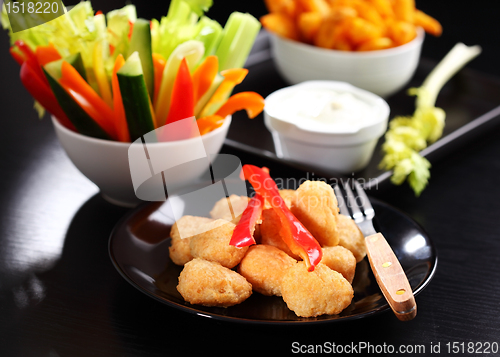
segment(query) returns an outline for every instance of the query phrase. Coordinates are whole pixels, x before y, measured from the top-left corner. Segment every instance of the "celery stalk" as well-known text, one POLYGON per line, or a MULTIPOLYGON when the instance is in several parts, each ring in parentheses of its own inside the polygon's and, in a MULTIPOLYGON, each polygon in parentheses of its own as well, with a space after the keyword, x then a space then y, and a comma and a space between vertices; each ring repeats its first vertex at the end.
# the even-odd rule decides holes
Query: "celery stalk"
POLYGON ((260 29, 260 22, 251 15, 238 12, 233 12, 230 16, 224 28, 222 38, 216 52, 219 59, 219 67, 221 71, 226 69, 243 67, 257 35, 260 29))
POLYGON ((204 16, 200 20, 197 25, 196 33, 197 33, 194 39, 199 41, 203 43, 205 48, 205 52, 203 57, 201 61, 208 56, 214 54, 216 49, 220 42, 222 35, 222 28, 220 24, 216 21, 210 19, 204 16))
POLYGON ((379 167, 388 170, 394 170, 390 181, 398 185, 407 180, 417 197, 427 186, 430 176, 430 162, 418 153, 419 151, 427 147, 428 143, 432 143, 441 137, 445 122, 446 115, 443 109, 435 107, 435 102, 440 91, 449 79, 471 60, 480 54, 481 50, 479 46, 468 47, 459 42, 431 72, 419 88, 411 88, 408 94, 417 96, 416 103, 416 109, 412 117, 396 117, 390 123, 389 129, 385 135, 385 142, 382 148, 385 153, 379 167))

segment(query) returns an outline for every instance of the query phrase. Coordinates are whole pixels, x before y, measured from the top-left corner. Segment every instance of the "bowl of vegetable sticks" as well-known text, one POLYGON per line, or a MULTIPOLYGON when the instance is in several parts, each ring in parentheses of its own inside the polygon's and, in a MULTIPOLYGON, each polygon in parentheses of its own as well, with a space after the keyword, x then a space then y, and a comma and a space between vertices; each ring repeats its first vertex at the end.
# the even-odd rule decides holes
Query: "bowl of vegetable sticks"
MULTIPOLYGON (((58 138, 67 155, 80 172, 99 187, 101 196, 109 202, 122 207, 135 207, 143 201, 137 197, 131 176, 131 166, 129 150, 133 144, 90 137, 68 129, 61 124, 53 115, 52 120, 58 138)), ((148 144, 148 150, 154 150, 156 156, 163 156, 165 161, 172 160, 179 162, 187 162, 191 159, 189 154, 197 137, 183 140, 177 140, 148 144)), ((206 168, 202 165, 182 165, 175 169, 168 171, 168 184, 176 187, 192 185, 204 172, 206 168)), ((229 128, 232 116, 228 116, 220 127, 200 137, 208 157, 213 157, 220 151, 229 128)), ((145 166, 148 167, 148 163, 144 161, 145 166)))
MULTIPOLYGON (((204 16, 213 1, 172 0, 167 15, 159 19, 146 20, 137 17, 135 5, 128 5, 105 14, 93 10, 90 1, 82 1, 54 20, 20 32, 13 32, 10 21, 29 21, 19 17, 1 16, 3 27, 9 30, 11 43, 10 54, 21 65, 20 77, 24 86, 34 98, 40 115, 47 111, 51 114, 57 135, 71 160, 88 178, 99 186, 105 198, 114 203, 131 206, 138 202, 131 185, 131 175, 127 161, 127 150, 129 146, 149 133, 161 130, 164 134, 155 138, 155 145, 165 151, 165 157, 181 157, 201 135, 207 154, 216 155, 225 139, 233 112, 245 110, 250 118, 257 116, 264 108, 264 98, 255 92, 242 92, 232 95, 235 86, 243 81, 249 71, 243 67, 261 26, 259 21, 249 14, 233 12, 223 27, 216 21, 204 16), (190 118, 196 130, 174 130, 173 124, 190 118)), ((201 173, 180 171, 178 175, 187 186, 201 173)))
POLYGON ((440 23, 430 16, 415 8, 415 0, 304 0, 265 0, 269 13, 260 19, 263 26, 270 34, 271 48, 277 69, 285 80, 293 85, 308 80, 330 80, 343 81, 381 96, 386 97, 398 91, 408 83, 417 68, 425 33, 439 36, 442 31, 440 23))

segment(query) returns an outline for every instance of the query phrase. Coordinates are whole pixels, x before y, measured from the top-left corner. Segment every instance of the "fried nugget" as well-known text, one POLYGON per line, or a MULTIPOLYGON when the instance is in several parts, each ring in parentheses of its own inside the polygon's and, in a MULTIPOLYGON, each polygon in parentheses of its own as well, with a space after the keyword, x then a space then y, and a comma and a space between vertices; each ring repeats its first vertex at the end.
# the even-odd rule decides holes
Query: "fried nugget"
POLYGON ((200 258, 220 263, 223 266, 231 269, 237 265, 242 259, 248 249, 248 247, 237 248, 229 244, 231 239, 232 234, 236 226, 232 223, 221 219, 219 219, 203 225, 204 232, 193 236, 190 240, 190 247, 191 255, 196 258, 200 258))
POLYGON ((297 261, 281 250, 273 246, 261 244, 251 246, 248 250, 245 256, 238 267, 238 272, 250 282, 254 290, 264 295, 273 296, 271 295, 281 296, 281 281, 285 271, 290 267, 297 262, 297 261))
POLYGON ((288 269, 283 276, 281 288, 282 296, 289 309, 295 312, 296 315, 303 317, 312 317, 327 314, 338 314, 347 307, 349 306, 354 295, 353 288, 345 278, 339 273, 329 268, 322 263, 318 264, 312 272, 308 272, 304 262, 299 262, 288 269))
POLYGON ((321 181, 306 181, 297 189, 295 199, 291 211, 310 232, 322 246, 336 246, 339 241, 339 237, 337 227, 338 205, 334 192, 331 186, 321 181))
POLYGON ((224 219, 228 221, 231 221, 236 224, 240 221, 241 215, 248 205, 249 199, 247 196, 239 196, 234 194, 229 196, 229 198, 223 198, 216 202, 214 206, 210 212, 210 216, 214 219, 224 219))
POLYGON ((177 289, 184 299, 186 301, 192 304, 198 304, 206 306, 215 306, 226 307, 235 305, 240 303, 247 299, 252 293, 252 286, 243 276, 223 266, 216 262, 212 262, 202 259, 196 258, 185 264, 184 268, 180 274, 177 289))
POLYGON ((169 254, 172 261, 178 265, 183 265, 193 258, 190 252, 190 238, 199 232, 199 227, 214 220, 209 218, 192 216, 186 215, 181 218, 172 226, 170 235, 171 237, 171 244, 169 248, 169 254))
POLYGON ((356 269, 356 260, 352 252, 345 248, 341 246, 335 246, 333 247, 326 247, 322 248, 323 252, 323 256, 321 262, 327 266, 331 269, 340 273, 348 282, 352 284, 354 277, 356 269))
POLYGON ((280 233, 281 225, 281 221, 279 217, 272 208, 262 210, 262 223, 260 226, 261 243, 264 244, 273 246, 283 251, 291 257, 297 260, 301 260, 301 257, 293 253, 281 237, 280 233))
MULTIPOLYGON (((291 209, 294 199, 295 199, 296 191, 291 189, 282 189, 278 191, 281 197, 284 201, 286 206, 290 209, 291 209)), ((272 205, 266 200, 264 205, 264 209, 268 209, 272 208, 272 205)))
POLYGON ((365 239, 361 231, 354 221, 350 217, 340 214, 337 217, 337 226, 339 234, 339 245, 344 247, 351 251, 356 259, 356 263, 362 261, 366 255, 366 250, 365 239))

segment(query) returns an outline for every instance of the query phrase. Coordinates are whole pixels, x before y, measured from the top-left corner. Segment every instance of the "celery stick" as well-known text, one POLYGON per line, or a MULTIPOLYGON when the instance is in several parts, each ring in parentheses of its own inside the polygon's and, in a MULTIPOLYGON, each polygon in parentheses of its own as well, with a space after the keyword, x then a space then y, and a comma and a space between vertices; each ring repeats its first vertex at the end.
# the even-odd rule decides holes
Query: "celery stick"
POLYGON ((167 117, 170 106, 172 88, 178 69, 183 58, 185 58, 191 71, 203 56, 204 50, 203 42, 192 40, 180 44, 168 59, 162 75, 162 79, 155 108, 156 119, 159 127, 164 125, 167 117))
POLYGON ((220 42, 222 35, 222 28, 220 24, 216 21, 210 19, 204 16, 200 20, 197 25, 196 33, 197 33, 194 39, 200 41, 204 44, 205 48, 205 52, 202 60, 206 57, 215 53, 215 51, 220 42))
POLYGON ((226 69, 243 67, 257 35, 260 29, 260 22, 251 15, 238 12, 233 12, 230 16, 224 28, 222 38, 216 52, 219 59, 219 67, 221 71, 226 69))
POLYGON ((479 46, 468 47, 460 43, 455 46, 431 72, 419 88, 411 88, 408 94, 417 96, 415 113, 410 117, 397 117, 391 120, 389 129, 385 135, 385 141, 382 147, 384 155, 379 167, 388 170, 394 170, 390 181, 398 186, 407 180, 417 197, 427 186, 430 175, 430 162, 418 152, 441 137, 445 122, 446 114, 443 109, 435 107, 436 98, 444 85, 450 78, 466 64, 478 55, 482 51, 479 46))

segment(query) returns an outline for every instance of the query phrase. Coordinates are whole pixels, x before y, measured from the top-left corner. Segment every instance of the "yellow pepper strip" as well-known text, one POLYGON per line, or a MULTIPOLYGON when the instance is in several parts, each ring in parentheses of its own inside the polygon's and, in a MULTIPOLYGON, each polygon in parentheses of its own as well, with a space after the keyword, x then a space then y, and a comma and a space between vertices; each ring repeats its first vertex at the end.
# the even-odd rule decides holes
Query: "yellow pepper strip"
POLYGON ((220 109, 227 99, 236 85, 241 83, 248 73, 248 69, 240 68, 235 68, 233 69, 229 69, 221 72, 221 74, 224 78, 224 79, 217 89, 216 91, 202 111, 200 117, 208 116, 216 113, 220 109))
POLYGON ((94 73, 98 86, 101 97, 111 108, 113 105, 113 100, 111 91, 110 84, 107 77, 104 65, 104 53, 103 40, 96 42, 93 53, 93 67, 94 73))

